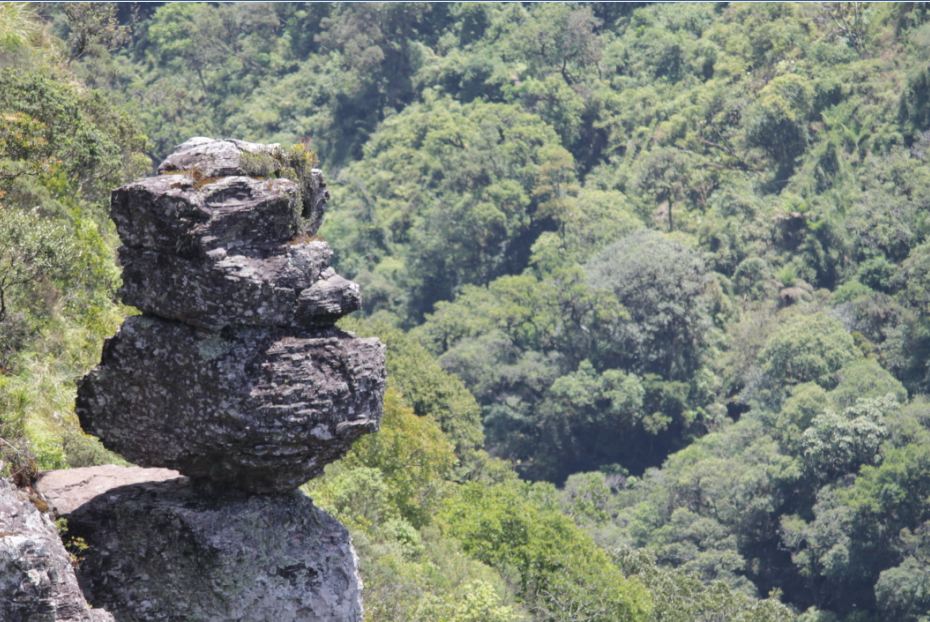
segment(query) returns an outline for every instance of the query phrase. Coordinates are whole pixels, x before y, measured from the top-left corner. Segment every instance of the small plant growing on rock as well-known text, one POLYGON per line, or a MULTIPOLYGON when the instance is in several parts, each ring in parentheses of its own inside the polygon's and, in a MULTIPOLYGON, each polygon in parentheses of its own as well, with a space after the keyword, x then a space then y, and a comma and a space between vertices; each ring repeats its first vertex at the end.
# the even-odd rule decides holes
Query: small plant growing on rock
POLYGON ((91 547, 84 538, 70 533, 68 523, 65 518, 59 518, 54 522, 63 544, 71 559, 71 563, 74 567, 78 566, 87 552, 91 547))
POLYGON ((315 153, 303 144, 296 144, 288 146, 275 145, 272 150, 256 152, 242 152, 241 157, 241 166, 249 176, 260 178, 287 178, 298 184, 301 194, 302 212, 303 218, 312 218, 315 212, 314 205, 319 183, 311 173, 320 164, 315 153))

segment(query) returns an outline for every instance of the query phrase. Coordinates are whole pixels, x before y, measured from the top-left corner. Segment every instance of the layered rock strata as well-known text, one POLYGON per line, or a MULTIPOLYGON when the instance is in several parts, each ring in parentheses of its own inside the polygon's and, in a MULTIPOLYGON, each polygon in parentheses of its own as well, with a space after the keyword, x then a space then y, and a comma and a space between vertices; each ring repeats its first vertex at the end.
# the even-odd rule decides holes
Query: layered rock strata
POLYGON ((67 518, 69 537, 78 538, 88 547, 77 573, 89 601, 114 613, 121 622, 185 622, 190 620, 311 621, 349 621, 361 619, 360 588, 356 559, 346 529, 297 491, 273 496, 254 496, 231 490, 221 495, 206 495, 186 478, 165 470, 107 466, 54 472, 43 475, 36 486, 56 510, 67 518))

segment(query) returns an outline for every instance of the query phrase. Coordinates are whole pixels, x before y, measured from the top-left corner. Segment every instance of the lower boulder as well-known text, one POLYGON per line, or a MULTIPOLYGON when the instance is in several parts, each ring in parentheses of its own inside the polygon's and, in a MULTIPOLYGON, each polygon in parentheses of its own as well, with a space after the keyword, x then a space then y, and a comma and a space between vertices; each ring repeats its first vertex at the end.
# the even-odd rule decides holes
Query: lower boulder
POLYGON ((6 480, 0 478, 0 620, 7 622, 102 622, 114 620, 108 613, 90 608, 80 589, 71 564, 71 559, 60 540, 57 529, 48 516, 38 510, 25 493, 6 480))
POLYGON ((322 328, 293 334, 287 330, 250 328, 217 333, 150 316, 132 316, 105 345, 101 364, 84 378, 79 385, 76 410, 85 431, 99 437, 105 446, 141 466, 173 468, 192 478, 218 482, 230 487, 261 494, 286 492, 321 474, 325 465, 341 457, 358 437, 378 429, 385 383, 384 346, 374 338, 358 338, 334 328, 322 328))
MULTIPOLYGON (((200 620, 309 621, 351 622, 362 620, 361 582, 357 572, 357 560, 347 530, 298 491, 276 495, 254 495, 233 491, 205 490, 183 477, 175 479, 131 484, 109 489, 75 508, 67 517, 70 537, 81 538, 87 545, 78 569, 78 577, 89 601, 111 612, 119 622, 175 622, 200 620)), ((48 487, 55 480, 44 478, 38 485, 54 504, 59 495, 48 487)), ((137 482, 140 469, 128 474, 137 482)))

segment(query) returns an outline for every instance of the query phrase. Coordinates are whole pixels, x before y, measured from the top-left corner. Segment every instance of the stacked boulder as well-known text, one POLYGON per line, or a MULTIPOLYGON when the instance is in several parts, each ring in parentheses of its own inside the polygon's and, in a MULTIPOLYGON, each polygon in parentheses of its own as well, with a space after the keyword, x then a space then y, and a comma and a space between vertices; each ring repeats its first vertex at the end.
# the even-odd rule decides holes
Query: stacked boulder
POLYGON ((353 620, 361 616, 355 557, 344 528, 317 509, 295 489, 345 453, 357 437, 377 429, 381 416, 385 377, 383 345, 375 339, 359 339, 332 326, 338 318, 360 307, 358 286, 332 271, 330 247, 315 236, 325 208, 326 185, 305 151, 237 141, 196 138, 185 142, 159 166, 159 175, 128 184, 113 192, 111 213, 123 245, 119 252, 124 276, 122 300, 139 309, 104 346, 101 364, 80 382, 76 408, 82 426, 110 449, 141 466, 173 468, 188 478, 168 482, 132 484, 107 493, 107 499, 73 510, 75 526, 90 546, 81 566, 93 574, 81 577, 93 604, 101 604, 121 619, 178 620, 215 611, 218 620, 251 602, 261 604, 247 619, 314 620, 353 620), (171 527, 178 546, 156 540, 171 527), (289 561, 283 566, 255 562, 286 555, 289 561), (177 590, 193 581, 204 588, 199 590, 177 590), (160 581, 171 588, 153 589, 145 584, 160 581), (313 554, 325 550, 326 560, 312 561, 313 554), (138 585, 125 586, 135 576, 138 585))
POLYGON ((105 446, 141 466, 174 468, 193 479, 260 493, 287 492, 320 473, 325 464, 341 456, 359 435, 378 429, 385 380, 383 346, 375 339, 358 339, 331 326, 335 320, 359 307, 358 286, 334 273, 328 265, 332 252, 325 242, 314 238, 325 203, 325 188, 318 170, 300 170, 278 146, 197 138, 182 144, 159 168, 160 175, 129 184, 113 192, 111 214, 123 243, 119 257, 124 270, 123 300, 144 313, 127 319, 117 335, 106 342, 101 364, 81 381, 76 409, 84 430, 99 437, 105 446))
MULTIPOLYGON (((93 605, 113 615, 117 621, 162 622, 213 621, 358 621, 362 616, 356 558, 345 528, 297 491, 275 495, 255 495, 233 490, 212 496, 171 470, 108 466, 45 472, 35 486, 56 513, 67 517, 67 541, 80 544, 73 549, 80 560, 76 573, 84 594, 93 605)), ((65 622, 71 618, 26 618, 65 622)))

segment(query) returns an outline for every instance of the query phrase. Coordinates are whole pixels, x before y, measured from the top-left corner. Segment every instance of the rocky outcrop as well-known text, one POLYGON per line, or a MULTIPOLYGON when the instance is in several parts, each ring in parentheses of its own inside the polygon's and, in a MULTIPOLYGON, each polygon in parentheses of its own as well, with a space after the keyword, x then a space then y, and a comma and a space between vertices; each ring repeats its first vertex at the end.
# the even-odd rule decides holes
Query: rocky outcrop
POLYGON ((324 465, 342 456, 356 438, 379 427, 385 378, 383 347, 376 339, 360 339, 331 327, 338 318, 360 306, 359 287, 328 267, 332 253, 326 242, 311 237, 325 208, 325 185, 318 170, 308 169, 306 157, 271 145, 195 138, 180 146, 159 168, 163 174, 128 184, 113 192, 111 212, 123 245, 119 252, 124 271, 123 299, 143 310, 143 316, 130 318, 105 346, 101 364, 80 383, 76 410, 85 430, 99 437, 104 445, 143 466, 175 468, 188 476, 259 493, 286 492, 321 472, 324 465))
POLYGON ((294 489, 345 453, 358 437, 379 427, 385 382, 384 347, 375 339, 360 339, 333 326, 336 319, 360 307, 359 287, 330 268, 331 249, 315 235, 325 209, 326 185, 305 151, 238 141, 194 138, 180 146, 159 168, 160 175, 131 183, 113 192, 111 214, 122 242, 123 300, 143 313, 129 318, 104 347, 100 365, 79 382, 76 410, 83 427, 110 449, 143 466, 173 468, 187 477, 142 481, 140 470, 44 476, 39 484, 60 511, 67 511, 70 533, 88 543, 79 570, 80 583, 94 604, 105 606, 120 621, 242 620, 271 621, 308 620, 350 622, 361 619, 360 583, 348 532, 294 489), (81 499, 84 489, 96 496, 81 499))
POLYGON ((356 559, 346 530, 298 491, 272 496, 256 496, 233 491, 202 490, 183 477, 162 480, 171 471, 108 466, 47 473, 36 485, 55 509, 66 514, 70 536, 80 538, 88 545, 78 570, 81 583, 90 601, 114 613, 120 622, 177 622, 193 620, 308 621, 352 621, 361 619, 360 587, 356 559))
POLYGON ((56 528, 47 515, 39 511, 26 494, 4 479, 0 479, 0 620, 7 622, 101 622, 114 620, 109 614, 89 606, 80 588, 71 564, 71 558, 61 542, 56 528))

